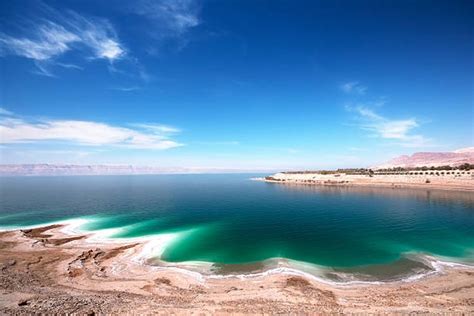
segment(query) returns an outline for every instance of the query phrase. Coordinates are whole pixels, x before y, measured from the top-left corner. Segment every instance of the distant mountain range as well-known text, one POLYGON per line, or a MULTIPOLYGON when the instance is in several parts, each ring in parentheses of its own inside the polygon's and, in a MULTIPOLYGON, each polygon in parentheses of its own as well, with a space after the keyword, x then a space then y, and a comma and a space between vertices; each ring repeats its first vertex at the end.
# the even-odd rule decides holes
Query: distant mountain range
POLYGON ((209 168, 178 168, 143 166, 121 165, 83 165, 61 164, 6 164, 0 166, 0 175, 7 176, 29 176, 72 175, 135 175, 158 174, 176 174, 199 173, 232 173, 257 172, 254 170, 229 169, 209 168))
POLYGON ((466 163, 474 164, 474 147, 469 147, 450 152, 418 152, 411 155, 403 155, 393 159, 383 164, 372 167, 374 169, 379 169, 399 167, 411 167, 434 166, 445 166, 443 165, 457 166, 466 163))
MULTIPOLYGON (((174 168, 164 167, 144 166, 122 165, 85 165, 63 164, 5 164, 0 166, 0 175, 5 176, 26 176, 77 175, 125 175, 168 174, 209 173, 226 173, 261 172, 262 170, 225 169, 215 168, 184 168, 178 167, 174 168)), ((474 147, 469 147, 450 152, 420 152, 409 155, 403 155, 387 162, 370 168, 377 169, 400 167, 444 166, 443 165, 457 166, 466 163, 474 164, 474 147)), ((265 170, 268 172, 277 170, 265 170)))

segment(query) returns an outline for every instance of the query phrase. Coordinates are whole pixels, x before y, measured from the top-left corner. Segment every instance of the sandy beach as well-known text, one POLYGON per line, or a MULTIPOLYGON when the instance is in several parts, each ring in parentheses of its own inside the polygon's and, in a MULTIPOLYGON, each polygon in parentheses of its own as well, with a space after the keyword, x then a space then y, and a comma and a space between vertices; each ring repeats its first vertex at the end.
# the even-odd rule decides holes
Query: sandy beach
POLYGON ((288 273, 263 274, 249 278, 237 277, 204 277, 200 274, 182 269, 163 268, 146 264, 140 257, 147 244, 142 242, 131 243, 101 242, 87 235, 65 233, 64 225, 53 225, 34 229, 0 232, 0 259, 1 277, 0 312, 6 314, 37 313, 73 313, 90 315, 107 313, 148 314, 185 314, 202 313, 206 314, 283 313, 320 313, 324 312, 351 313, 363 312, 384 313, 409 313, 474 312, 474 267, 446 265, 437 273, 413 280, 374 284, 330 284, 300 275, 288 273))

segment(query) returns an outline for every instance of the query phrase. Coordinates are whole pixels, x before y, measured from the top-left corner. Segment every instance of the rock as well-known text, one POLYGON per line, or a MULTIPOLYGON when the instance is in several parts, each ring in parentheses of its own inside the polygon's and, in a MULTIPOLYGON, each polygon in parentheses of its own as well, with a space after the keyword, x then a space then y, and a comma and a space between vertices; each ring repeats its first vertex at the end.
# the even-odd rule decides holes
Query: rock
POLYGON ((155 284, 160 284, 169 285, 167 286, 171 285, 171 281, 167 278, 163 277, 159 278, 158 278, 154 280, 155 284))
POLYGON ((25 306, 29 304, 29 301, 27 300, 22 300, 18 302, 18 306, 25 306))
POLYGON ((14 266, 16 264, 16 260, 11 259, 4 262, 0 263, 0 270, 2 270, 2 271, 8 268, 9 267, 14 266))

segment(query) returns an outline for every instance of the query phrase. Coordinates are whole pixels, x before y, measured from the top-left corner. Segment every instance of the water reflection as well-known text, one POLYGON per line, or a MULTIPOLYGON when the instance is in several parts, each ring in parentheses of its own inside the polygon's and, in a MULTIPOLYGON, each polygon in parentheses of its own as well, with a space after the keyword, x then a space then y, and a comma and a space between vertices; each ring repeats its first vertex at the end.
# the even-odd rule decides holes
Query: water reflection
POLYGON ((411 188, 365 187, 367 186, 323 186, 299 184, 265 183, 269 186, 273 186, 276 190, 305 192, 331 196, 335 196, 362 195, 370 197, 386 197, 392 199, 406 199, 408 198, 439 205, 451 206, 455 203, 467 208, 474 210, 474 192, 462 191, 454 191, 435 189, 411 188))

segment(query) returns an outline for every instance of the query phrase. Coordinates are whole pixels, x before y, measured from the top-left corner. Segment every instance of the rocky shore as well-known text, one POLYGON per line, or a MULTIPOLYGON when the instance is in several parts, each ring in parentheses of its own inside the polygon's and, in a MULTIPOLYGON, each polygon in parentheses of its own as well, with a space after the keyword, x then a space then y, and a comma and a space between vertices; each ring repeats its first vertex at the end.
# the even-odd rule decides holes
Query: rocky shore
POLYGON ((377 284, 332 285, 300 276, 287 274, 272 274, 243 279, 235 277, 221 278, 203 278, 179 269, 167 269, 146 265, 134 259, 145 246, 141 243, 98 243, 83 235, 70 236, 64 233, 60 224, 31 230, 0 232, 0 314, 67 314, 72 313, 84 315, 111 314, 184 314, 201 313, 205 314, 250 313, 368 313, 440 313, 449 312, 474 313, 474 267, 450 267, 438 274, 425 277, 414 281, 377 284))

